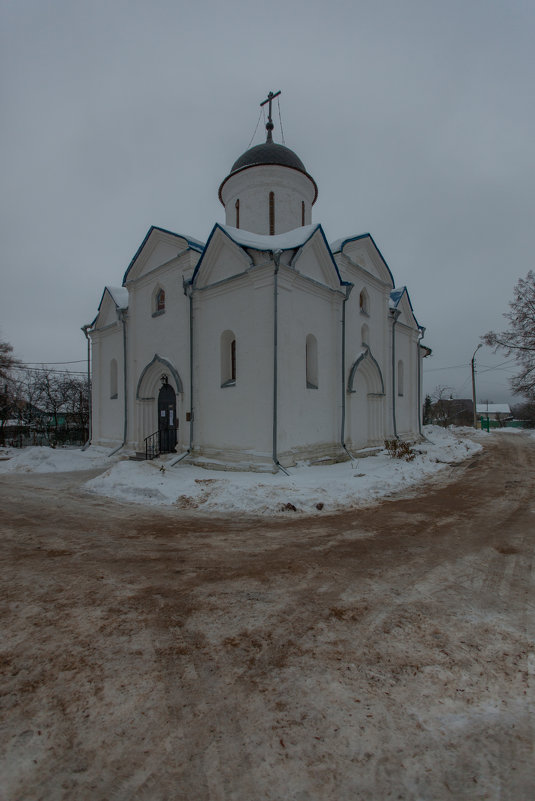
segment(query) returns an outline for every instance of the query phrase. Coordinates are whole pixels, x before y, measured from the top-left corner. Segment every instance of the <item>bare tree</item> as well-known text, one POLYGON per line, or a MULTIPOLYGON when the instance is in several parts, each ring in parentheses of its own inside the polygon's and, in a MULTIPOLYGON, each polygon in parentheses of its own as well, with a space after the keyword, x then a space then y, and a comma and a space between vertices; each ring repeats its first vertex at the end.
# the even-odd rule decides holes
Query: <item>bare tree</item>
POLYGON ((519 364, 520 368, 519 374, 511 379, 511 385, 514 393, 525 396, 530 399, 535 399, 535 272, 531 269, 525 278, 520 278, 514 289, 514 299, 509 305, 511 310, 503 315, 509 322, 509 329, 500 333, 490 331, 482 337, 484 343, 494 348, 495 352, 501 348, 508 356, 513 355, 519 364))
POLYGON ((12 355, 13 349, 9 343, 5 342, 0 342, 0 379, 4 380, 10 378, 10 372, 14 366, 16 366, 18 362, 12 355))

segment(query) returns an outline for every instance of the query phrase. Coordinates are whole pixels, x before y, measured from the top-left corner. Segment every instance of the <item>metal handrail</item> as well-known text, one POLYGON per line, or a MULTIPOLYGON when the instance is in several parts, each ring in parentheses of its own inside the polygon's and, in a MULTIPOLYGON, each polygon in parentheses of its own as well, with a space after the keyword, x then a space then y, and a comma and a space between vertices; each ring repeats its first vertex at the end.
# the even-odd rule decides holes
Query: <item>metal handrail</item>
POLYGON ((160 430, 154 432, 145 438, 145 459, 150 460, 155 458, 159 455, 161 450, 160 436, 160 430))

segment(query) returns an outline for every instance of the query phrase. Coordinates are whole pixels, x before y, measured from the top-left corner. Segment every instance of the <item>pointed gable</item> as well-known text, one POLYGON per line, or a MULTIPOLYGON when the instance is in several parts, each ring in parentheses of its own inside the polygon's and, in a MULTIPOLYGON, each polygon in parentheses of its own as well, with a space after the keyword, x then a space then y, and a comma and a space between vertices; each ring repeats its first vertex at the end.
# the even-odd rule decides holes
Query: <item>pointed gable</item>
POLYGON ((116 322, 118 318, 118 312, 128 308, 128 290, 123 287, 116 287, 106 286, 99 304, 97 315, 92 324, 92 329, 101 328, 110 325, 116 322))
POLYGON ((123 286, 133 281, 176 258, 188 249, 201 254, 205 246, 199 241, 152 225, 144 239, 130 263, 123 278, 123 286))
POLYGON ((395 309, 400 313, 398 320, 411 327, 420 327, 415 317, 411 301, 406 286, 401 286, 403 287, 395 288, 390 294, 390 298, 389 305, 391 309, 395 309))
POLYGON ((333 258, 322 229, 320 225, 305 226, 279 235, 269 235, 257 234, 227 226, 216 224, 207 243, 204 253, 198 263, 192 280, 196 287, 205 286, 240 274, 254 266, 258 261, 258 254, 284 253, 289 251, 290 266, 304 276, 333 289, 339 289, 342 282, 337 265, 333 258))
POLYGON ((368 232, 354 237, 336 240, 330 246, 338 264, 344 272, 350 272, 352 268, 363 270, 384 284, 393 288, 395 284, 391 271, 372 237, 368 232))

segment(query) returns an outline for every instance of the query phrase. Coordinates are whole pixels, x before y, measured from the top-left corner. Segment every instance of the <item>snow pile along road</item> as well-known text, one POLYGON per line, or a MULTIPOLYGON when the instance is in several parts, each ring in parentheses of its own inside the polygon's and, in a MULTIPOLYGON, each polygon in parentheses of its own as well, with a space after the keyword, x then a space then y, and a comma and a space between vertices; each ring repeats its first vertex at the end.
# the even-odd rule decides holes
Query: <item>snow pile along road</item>
POLYGON ((375 456, 327 466, 300 465, 289 470, 290 475, 212 471, 188 465, 186 460, 170 468, 171 458, 145 462, 122 461, 111 466, 106 472, 86 483, 86 488, 93 492, 124 501, 158 505, 173 505, 179 509, 214 514, 226 514, 238 512, 255 515, 287 514, 293 512, 317 514, 370 504, 400 491, 417 487, 424 479, 444 471, 480 450, 481 446, 470 439, 439 427, 426 427, 424 431, 428 440, 415 446, 416 456, 411 462, 391 458, 385 450, 375 456))
POLYGON ((0 469, 0 473, 23 472, 34 472, 41 473, 78 471, 108 466, 110 464, 109 449, 98 447, 92 447, 84 451, 78 448, 54 448, 42 446, 31 446, 23 449, 7 448, 0 449, 0 469))

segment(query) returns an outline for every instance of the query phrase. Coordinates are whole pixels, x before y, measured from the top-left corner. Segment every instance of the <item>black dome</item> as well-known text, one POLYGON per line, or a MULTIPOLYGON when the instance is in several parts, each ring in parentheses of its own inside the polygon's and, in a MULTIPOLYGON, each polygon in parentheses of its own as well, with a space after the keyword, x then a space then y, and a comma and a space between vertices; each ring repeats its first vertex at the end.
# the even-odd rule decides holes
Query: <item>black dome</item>
POLYGON ((306 170, 304 165, 298 156, 291 150, 285 146, 271 141, 252 147, 236 160, 231 169, 231 174, 246 167, 258 165, 279 165, 294 168, 306 174, 306 170))

